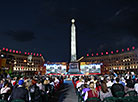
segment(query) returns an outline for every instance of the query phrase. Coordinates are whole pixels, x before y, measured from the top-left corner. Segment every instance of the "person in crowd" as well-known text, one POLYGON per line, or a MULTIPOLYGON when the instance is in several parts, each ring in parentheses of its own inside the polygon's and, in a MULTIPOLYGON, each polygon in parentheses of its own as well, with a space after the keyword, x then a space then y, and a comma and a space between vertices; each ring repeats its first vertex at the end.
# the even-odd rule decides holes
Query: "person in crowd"
POLYGON ((115 77, 119 77, 118 76, 114 71, 113 74, 115 77))
POLYGON ((11 78, 9 73, 8 75, 7 73, 7 78, 11 78))
POLYGON ((18 77, 14 77, 11 81, 12 86, 14 86, 15 82, 16 84, 17 78, 18 77))
POLYGON ((9 78, 7 79, 8 83, 8 85, 12 90, 13 87, 12 86, 11 79, 9 78))
POLYGON ((40 80, 39 79, 38 83, 35 84, 40 88, 38 89, 42 91, 42 84, 40 80))
POLYGON ((91 76, 91 78, 90 82, 94 82, 95 87, 96 87, 96 83, 97 81, 95 77, 93 76, 91 76))
POLYGON ((128 92, 126 91, 134 90, 134 83, 135 85, 134 79, 133 81, 131 76, 130 75, 129 79, 126 80, 126 84, 127 83, 125 91, 128 92))
POLYGON ((125 81, 124 77, 121 77, 120 83, 125 87, 126 85, 126 79, 125 81))
POLYGON ((90 87, 89 89, 87 84, 84 84, 84 87, 83 87, 81 95, 83 96, 84 99, 84 97, 86 92, 90 90, 90 87))
POLYGON ((107 97, 111 97, 112 95, 110 88, 108 88, 106 83, 104 82, 102 82, 101 87, 100 94, 100 98, 102 102, 103 100, 103 99, 107 97))
POLYGON ((54 83, 58 84, 59 82, 59 80, 56 76, 54 82, 54 83))
POLYGON ((82 84, 84 84, 83 80, 81 79, 80 79, 76 86, 77 90, 78 89, 80 88, 82 84))
MULTIPOLYGON (((126 94, 128 91, 134 91, 135 90, 134 87, 135 83, 134 82, 131 78, 130 76, 128 81, 127 79, 127 84, 125 88, 125 89, 126 94)), ((128 96, 127 93, 126 96, 128 96)))
POLYGON ((78 77, 75 82, 76 84, 76 88, 77 86, 77 85, 80 81, 78 77))
POLYGON ((25 102, 29 102, 29 94, 27 90, 27 89, 24 88, 23 83, 24 85, 24 80, 19 80, 18 85, 18 87, 13 90, 10 96, 9 102, 10 101, 18 99, 21 99, 25 101, 25 102))
POLYGON ((34 80, 32 80, 32 84, 29 89, 30 94, 31 98, 31 101, 34 102, 41 102, 41 91, 40 91, 38 86, 35 84, 38 83, 34 80))
POLYGON ((90 90, 85 93, 84 101, 85 101, 90 98, 95 97, 99 98, 97 97, 99 97, 99 93, 98 92, 94 87, 94 82, 90 82, 89 86, 90 88, 90 90))
POLYGON ((99 93, 101 89, 101 85, 100 80, 97 80, 96 85, 96 89, 99 93))
POLYGON ((44 80, 43 87, 43 91, 45 91, 46 93, 50 93, 49 92, 51 89, 50 81, 48 80, 44 80))
POLYGON ((3 88, 1 88, 0 93, 2 95, 2 99, 7 100, 11 92, 11 88, 9 87, 9 83, 6 81, 3 88))
POLYGON ((0 90, 4 85, 4 81, 2 79, 0 82, 0 90))
POLYGON ((27 79, 25 81, 25 87, 28 91, 32 83, 31 80, 27 79))
POLYGON ((52 94, 53 89, 52 91, 52 85, 50 85, 50 81, 48 80, 44 80, 43 85, 42 99, 42 100, 47 101, 49 100, 47 99, 51 99, 53 97, 52 94), (45 97, 45 93, 47 96, 48 97, 45 97))
POLYGON ((54 79, 54 84, 55 90, 57 90, 59 85, 59 81, 60 82, 58 78, 56 76, 54 79))
POLYGON ((131 72, 133 82, 134 80, 135 82, 135 79, 136 77, 134 72, 131 72))
POLYGON ((137 78, 135 85, 134 84, 134 89, 137 93, 138 95, 138 80, 137 78))
POLYGON ((113 84, 113 80, 112 82, 110 77, 107 77, 107 83, 106 83, 108 88, 112 88, 111 87, 113 84))
POLYGON ((130 75, 130 74, 129 70, 125 76, 126 79, 129 79, 130 75))
POLYGON ((113 84, 111 88, 112 95, 115 97, 117 97, 115 93, 120 91, 125 92, 124 90, 124 86, 118 82, 121 80, 118 78, 116 78, 116 83, 113 84))
MULTIPOLYGON (((55 91, 55 87, 54 89, 55 83, 54 85, 54 80, 55 79, 51 78, 49 79, 50 83, 49 83, 51 86, 52 93, 56 92, 55 91)), ((47 78, 46 80, 48 80, 47 78)))

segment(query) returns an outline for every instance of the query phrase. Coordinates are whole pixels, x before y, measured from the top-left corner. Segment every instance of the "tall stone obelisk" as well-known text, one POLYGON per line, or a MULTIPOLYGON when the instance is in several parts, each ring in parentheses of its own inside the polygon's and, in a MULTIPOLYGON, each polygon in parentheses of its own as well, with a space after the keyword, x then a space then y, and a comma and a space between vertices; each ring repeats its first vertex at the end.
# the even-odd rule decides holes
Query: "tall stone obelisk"
POLYGON ((76 62, 77 57, 76 52, 76 28, 74 22, 75 24, 75 19, 72 19, 71 22, 72 22, 71 29, 71 62, 76 62))

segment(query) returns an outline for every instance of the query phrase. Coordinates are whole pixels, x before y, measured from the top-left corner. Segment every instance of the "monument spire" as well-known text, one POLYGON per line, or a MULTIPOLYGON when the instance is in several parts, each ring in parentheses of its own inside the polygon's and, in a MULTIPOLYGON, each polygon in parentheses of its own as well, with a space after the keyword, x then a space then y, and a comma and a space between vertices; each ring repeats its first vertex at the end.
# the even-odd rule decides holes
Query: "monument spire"
POLYGON ((76 28, 74 22, 75 24, 75 19, 72 19, 71 22, 72 22, 71 29, 71 62, 75 62, 77 58, 76 51, 76 28))

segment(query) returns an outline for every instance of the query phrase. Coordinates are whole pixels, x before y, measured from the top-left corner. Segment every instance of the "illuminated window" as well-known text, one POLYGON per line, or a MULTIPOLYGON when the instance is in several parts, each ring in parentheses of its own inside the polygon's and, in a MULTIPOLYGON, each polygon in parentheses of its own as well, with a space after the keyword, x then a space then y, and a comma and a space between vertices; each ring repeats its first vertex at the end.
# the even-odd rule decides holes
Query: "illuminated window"
POLYGON ((24 60, 24 62, 27 62, 27 60, 24 60))

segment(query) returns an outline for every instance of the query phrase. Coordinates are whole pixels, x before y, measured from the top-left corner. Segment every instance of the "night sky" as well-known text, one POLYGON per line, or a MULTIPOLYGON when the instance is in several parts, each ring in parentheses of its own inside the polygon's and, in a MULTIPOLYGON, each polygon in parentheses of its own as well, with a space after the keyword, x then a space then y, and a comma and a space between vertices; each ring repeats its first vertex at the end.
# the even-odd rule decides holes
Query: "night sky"
POLYGON ((36 52, 41 53, 45 57, 46 61, 70 61, 70 33, 71 19, 75 17, 76 23, 75 23, 77 30, 77 54, 78 58, 88 53, 104 51, 112 51, 110 50, 125 48, 134 46, 138 48, 138 0, 0 0, 0 46, 1 48, 5 47, 17 50, 25 51, 30 52, 36 52))

